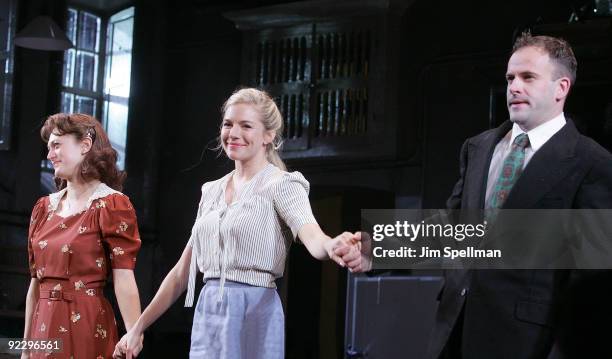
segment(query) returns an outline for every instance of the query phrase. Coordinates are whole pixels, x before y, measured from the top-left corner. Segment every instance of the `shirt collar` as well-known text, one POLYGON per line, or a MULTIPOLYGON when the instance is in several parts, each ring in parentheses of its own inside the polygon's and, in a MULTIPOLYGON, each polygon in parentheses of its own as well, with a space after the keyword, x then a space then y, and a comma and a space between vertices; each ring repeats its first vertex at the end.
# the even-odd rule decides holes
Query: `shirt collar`
MULTIPOLYGON (((278 168, 271 163, 267 163, 264 167, 257 172, 252 178, 248 180, 244 187, 241 191, 242 193, 246 192, 246 189, 251 187, 253 182, 255 182, 257 177, 261 176, 271 170, 276 168, 278 168)), ((227 184, 231 177, 232 177, 236 170, 234 169, 223 177, 222 178, 220 184, 221 184, 222 196, 221 202, 225 204, 225 193, 227 188, 227 184)))
MULTIPOLYGON (((526 132, 529 138, 529 145, 534 152, 538 150, 567 123, 563 112, 557 116, 550 120, 549 120, 527 132, 526 132)), ((515 123, 513 125, 510 143, 511 145, 513 143, 516 137, 525 132, 515 123)))
MULTIPOLYGON (((111 194, 120 193, 120 192, 113 189, 108 186, 104 183, 100 182, 94 191, 90 196, 87 201, 85 208, 89 208, 94 200, 103 198, 111 194)), ((64 196, 67 190, 67 187, 57 192, 49 194, 49 202, 48 211, 56 211, 58 207, 59 203, 64 196)))

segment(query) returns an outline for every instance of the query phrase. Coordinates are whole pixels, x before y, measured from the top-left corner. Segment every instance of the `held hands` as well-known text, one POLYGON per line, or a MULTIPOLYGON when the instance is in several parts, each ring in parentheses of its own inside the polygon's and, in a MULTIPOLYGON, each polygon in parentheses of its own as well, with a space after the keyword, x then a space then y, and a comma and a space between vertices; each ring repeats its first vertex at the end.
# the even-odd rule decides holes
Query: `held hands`
POLYGON ((325 241, 323 245, 328 256, 332 260, 342 267, 346 267, 346 263, 342 259, 341 257, 336 254, 336 250, 340 248, 356 248, 353 250, 359 251, 358 246, 360 246, 359 240, 355 234, 349 232, 345 232, 330 240, 325 241))
POLYGON ((115 346, 115 350, 113 354, 113 359, 130 359, 138 356, 143 347, 143 333, 134 327, 127 332, 115 346))
POLYGON ((339 257, 342 262, 345 263, 349 270, 354 273, 360 273, 369 271, 372 267, 371 248, 371 239, 367 232, 357 232, 353 235, 354 245, 341 245, 334 248, 334 256, 339 257))
POLYGON ((370 237, 362 234, 362 232, 348 233, 350 232, 345 232, 325 243, 325 248, 330 258, 343 267, 348 267, 349 271, 354 272, 363 272, 368 271, 371 267, 371 261, 368 256, 370 245, 370 237), (363 242, 363 238, 368 241, 363 242))

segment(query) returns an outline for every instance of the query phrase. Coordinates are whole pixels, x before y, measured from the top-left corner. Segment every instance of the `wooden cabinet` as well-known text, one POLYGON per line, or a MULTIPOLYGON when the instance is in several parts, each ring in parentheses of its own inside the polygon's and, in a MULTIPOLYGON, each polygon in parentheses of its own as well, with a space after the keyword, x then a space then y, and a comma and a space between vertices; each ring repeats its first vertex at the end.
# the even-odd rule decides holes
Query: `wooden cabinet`
POLYGON ((285 120, 283 155, 286 159, 301 158, 308 159, 393 157, 395 153, 394 106, 389 104, 395 98, 388 95, 395 82, 387 75, 392 73, 392 66, 389 61, 387 48, 394 37, 390 32, 393 25, 390 1, 306 1, 224 14, 243 32, 242 69, 242 84, 266 90, 275 98, 285 120))

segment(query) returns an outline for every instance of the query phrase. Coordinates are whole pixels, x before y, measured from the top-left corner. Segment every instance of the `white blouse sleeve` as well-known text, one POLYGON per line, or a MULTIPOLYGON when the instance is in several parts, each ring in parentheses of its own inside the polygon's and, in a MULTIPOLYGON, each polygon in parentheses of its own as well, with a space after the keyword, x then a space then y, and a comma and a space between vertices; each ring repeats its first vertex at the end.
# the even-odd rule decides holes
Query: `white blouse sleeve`
POLYGON ((309 187, 309 183, 300 172, 284 173, 282 177, 277 184, 275 189, 274 200, 275 209, 291 230, 295 239, 299 230, 303 225, 311 223, 317 223, 313 215, 308 197, 309 187))

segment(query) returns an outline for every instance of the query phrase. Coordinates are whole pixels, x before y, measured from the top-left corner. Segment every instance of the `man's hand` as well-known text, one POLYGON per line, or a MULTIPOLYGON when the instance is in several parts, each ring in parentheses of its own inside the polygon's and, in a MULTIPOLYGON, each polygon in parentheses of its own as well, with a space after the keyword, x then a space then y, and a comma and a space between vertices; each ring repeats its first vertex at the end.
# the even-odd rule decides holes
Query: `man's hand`
POLYGON ((343 232, 343 233, 332 239, 325 242, 324 247, 326 251, 329 258, 339 264, 340 266, 345 267, 347 266, 346 262, 339 256, 335 252, 340 248, 349 248, 356 247, 360 246, 359 239, 355 234, 348 232, 343 232))
POLYGON ((371 238, 366 232, 357 232, 353 235, 354 245, 342 245, 335 248, 334 251, 335 256, 340 257, 342 261, 346 264, 349 270, 354 273, 360 273, 369 271, 372 265, 371 252, 371 238))

